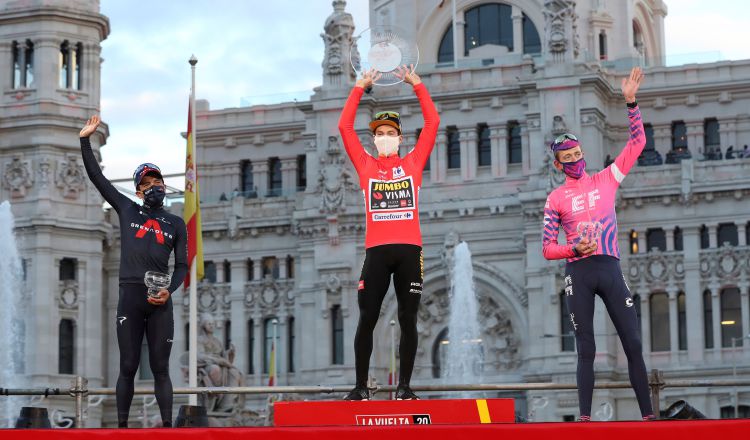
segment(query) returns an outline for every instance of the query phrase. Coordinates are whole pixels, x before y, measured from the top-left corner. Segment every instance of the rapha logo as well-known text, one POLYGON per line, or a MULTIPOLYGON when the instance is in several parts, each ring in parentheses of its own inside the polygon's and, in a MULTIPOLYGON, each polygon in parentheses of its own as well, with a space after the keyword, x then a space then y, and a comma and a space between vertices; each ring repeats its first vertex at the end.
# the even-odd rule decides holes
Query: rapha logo
POLYGON ((122 317, 117 317, 117 321, 118 320, 120 325, 124 324, 122 323, 128 318, 125 316, 120 316, 122 317))
POLYGON ((401 178, 405 176, 405 173, 402 167, 403 166, 397 166, 392 169, 394 179, 401 178))

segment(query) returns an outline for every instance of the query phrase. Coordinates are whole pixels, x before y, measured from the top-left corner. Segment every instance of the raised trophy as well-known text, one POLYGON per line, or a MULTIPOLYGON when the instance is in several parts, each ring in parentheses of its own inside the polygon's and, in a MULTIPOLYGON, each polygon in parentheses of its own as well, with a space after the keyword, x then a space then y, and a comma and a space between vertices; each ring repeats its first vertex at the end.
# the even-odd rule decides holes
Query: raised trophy
POLYGON ((144 277, 144 281, 148 289, 148 296, 155 299, 159 298, 158 292, 163 289, 166 289, 170 285, 171 279, 171 275, 155 271, 147 271, 144 277))
POLYGON ((398 67, 404 65, 408 66, 413 65, 415 70, 419 60, 419 52, 415 41, 409 40, 403 37, 406 33, 400 28, 393 26, 374 26, 363 31, 355 37, 350 52, 350 63, 358 75, 370 69, 375 69, 382 75, 375 81, 373 85, 383 86, 394 85, 404 81, 395 74, 398 67), (365 56, 360 56, 360 49, 365 56))

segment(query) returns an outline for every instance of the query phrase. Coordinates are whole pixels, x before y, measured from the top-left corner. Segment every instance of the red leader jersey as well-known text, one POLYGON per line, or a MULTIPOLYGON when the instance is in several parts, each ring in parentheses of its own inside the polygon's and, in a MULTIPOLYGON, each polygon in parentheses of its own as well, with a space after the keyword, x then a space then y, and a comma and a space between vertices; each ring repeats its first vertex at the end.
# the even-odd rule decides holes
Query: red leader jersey
POLYGON ((421 246, 422 240, 419 219, 419 191, 421 187, 423 170, 435 143, 439 121, 439 115, 424 84, 420 83, 413 88, 419 100, 424 120, 424 125, 414 149, 402 158, 397 155, 374 158, 362 146, 354 129, 356 111, 364 91, 362 87, 354 87, 346 102, 339 121, 339 128, 346 151, 358 174, 366 206, 366 232, 365 247, 369 248, 387 244, 410 244, 421 246))

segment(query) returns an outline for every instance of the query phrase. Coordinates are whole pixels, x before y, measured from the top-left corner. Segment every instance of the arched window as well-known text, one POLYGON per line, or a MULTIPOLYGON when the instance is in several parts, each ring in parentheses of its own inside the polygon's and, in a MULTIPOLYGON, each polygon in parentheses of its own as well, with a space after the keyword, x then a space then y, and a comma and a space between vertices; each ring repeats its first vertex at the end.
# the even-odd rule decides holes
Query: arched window
POLYGON ((478 133, 478 142, 477 146, 478 152, 478 166, 487 166, 491 165, 491 147, 490 130, 487 124, 482 123, 478 125, 477 129, 478 133))
POLYGON ((735 339, 735 345, 738 347, 743 345, 742 329, 741 297, 739 288, 735 287, 729 287, 723 289, 720 293, 721 319, 721 329, 722 347, 732 347, 732 339, 735 339))
POLYGON ((686 307, 686 296, 684 292, 679 292, 677 297, 678 317, 678 350, 687 350, 686 307))
POLYGON ((438 335, 433 344, 432 355, 432 372, 433 378, 440 378, 442 374, 442 367, 444 363, 446 347, 449 343, 448 334, 448 328, 444 328, 438 335))
POLYGON ((542 50, 541 40, 536 27, 529 17, 523 14, 523 32, 524 54, 540 54, 542 50))
POLYGON ((464 18, 465 56, 469 55, 470 50, 487 44, 506 46, 509 52, 513 50, 514 45, 513 38, 513 33, 512 10, 511 6, 503 4, 484 4, 465 11, 464 18))
POLYGON ((74 374, 75 346, 75 321, 71 319, 60 319, 58 335, 59 340, 58 349, 58 374, 74 374))
POLYGON ((652 352, 666 351, 670 351, 670 332, 669 299, 667 293, 652 293, 650 299, 650 307, 651 347, 652 352))
POLYGON ((706 349, 710 349, 714 348, 713 333, 713 308, 712 295, 710 290, 705 290, 703 293, 703 308, 704 340, 706 349))
POLYGON ((599 60, 608 60, 607 36, 605 30, 601 30, 598 36, 599 48, 599 60))
POLYGON ((344 349, 343 318, 340 305, 334 305, 331 309, 332 337, 332 364, 337 365, 344 365, 344 349))
POLYGON ((519 123, 515 121, 510 121, 507 125, 507 133, 508 137, 507 141, 508 149, 508 163, 514 164, 515 163, 522 163, 522 151, 521 128, 519 123))
POLYGON ((646 233, 647 248, 647 252, 657 249, 661 251, 666 251, 666 236, 665 231, 661 228, 649 228, 646 233))
POLYGON ((444 34, 439 47, 437 61, 439 63, 449 63, 454 61, 453 33, 453 28, 452 23, 444 34))
POLYGON ((272 354, 275 350, 278 357, 278 349, 276 345, 279 336, 276 332, 278 331, 278 320, 274 317, 265 318, 264 325, 264 350, 263 374, 269 374, 272 360, 272 354), (273 340, 276 335, 277 341, 273 340))
POLYGON ((287 331, 288 333, 288 345, 287 349, 288 357, 288 372, 295 372, 295 358, 294 354, 295 350, 295 319, 292 315, 288 319, 287 331))
POLYGON ((13 41, 11 47, 13 60, 11 86, 16 89, 30 87, 33 85, 34 71, 34 44, 29 40, 24 41, 13 41))
POLYGON ((60 45, 59 58, 59 87, 65 89, 81 89, 82 81, 81 69, 80 68, 82 57, 83 47, 81 43, 73 44, 66 40, 60 45))
POLYGON ((733 223, 722 223, 718 225, 717 232, 717 240, 719 247, 727 243, 731 246, 738 246, 739 242, 737 226, 733 223))
POLYGON ((447 140, 448 169, 455 169, 460 168, 461 164, 461 154, 459 133, 456 127, 452 126, 446 128, 447 140))
POLYGON ((561 343, 561 351, 566 352, 571 352, 575 351, 575 344, 574 331, 567 305, 565 292, 564 290, 559 294, 560 306, 560 319, 561 327, 560 325, 561 343))

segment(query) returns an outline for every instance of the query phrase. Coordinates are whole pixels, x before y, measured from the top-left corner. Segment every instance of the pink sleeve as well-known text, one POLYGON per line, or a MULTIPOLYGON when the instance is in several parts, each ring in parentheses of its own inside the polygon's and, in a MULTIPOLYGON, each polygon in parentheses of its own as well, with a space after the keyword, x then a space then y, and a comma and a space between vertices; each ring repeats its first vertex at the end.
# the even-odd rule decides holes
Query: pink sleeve
POLYGON ((553 260, 576 257, 573 251, 571 245, 560 245, 558 242, 560 223, 560 218, 559 213, 554 205, 553 194, 550 194, 547 199, 544 210, 543 237, 543 256, 549 260, 553 260))
POLYGON ((609 167, 611 175, 618 184, 622 182, 633 166, 644 149, 646 142, 646 138, 640 111, 638 106, 632 108, 628 108, 629 128, 630 135, 629 140, 626 146, 609 167))

